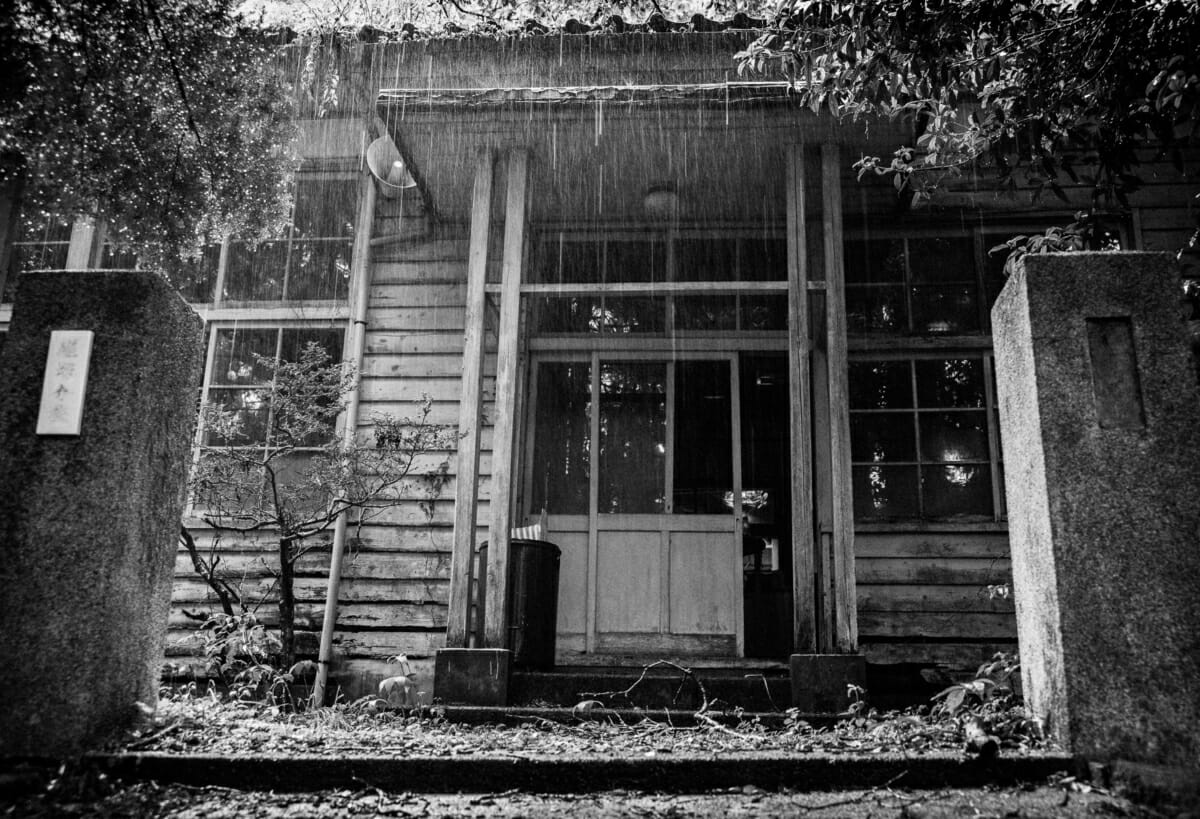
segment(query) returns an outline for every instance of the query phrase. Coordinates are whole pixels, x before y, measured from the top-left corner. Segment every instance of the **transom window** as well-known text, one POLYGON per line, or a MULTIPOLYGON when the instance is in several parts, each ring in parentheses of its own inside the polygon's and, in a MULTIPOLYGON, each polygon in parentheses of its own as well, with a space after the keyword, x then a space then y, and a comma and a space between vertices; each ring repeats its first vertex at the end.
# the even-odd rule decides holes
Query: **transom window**
POLYGON ((787 270, 786 241, 773 236, 694 236, 676 233, 612 235, 600 239, 549 232, 537 242, 531 263, 529 282, 554 286, 553 294, 535 300, 534 331, 540 334, 657 334, 672 332, 742 332, 786 330, 787 305, 786 290, 787 270))

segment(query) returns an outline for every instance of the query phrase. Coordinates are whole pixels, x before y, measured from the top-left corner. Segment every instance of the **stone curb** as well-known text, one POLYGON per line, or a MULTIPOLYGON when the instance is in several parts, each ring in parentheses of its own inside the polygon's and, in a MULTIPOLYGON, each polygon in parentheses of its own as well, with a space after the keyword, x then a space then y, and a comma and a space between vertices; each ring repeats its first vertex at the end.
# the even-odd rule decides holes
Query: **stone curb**
POLYGON ((655 792, 696 793, 749 786, 771 790, 830 791, 892 787, 907 789, 966 788, 1042 781, 1059 772, 1077 772, 1074 758, 1059 754, 1020 755, 985 761, 952 754, 909 756, 888 753, 865 756, 809 754, 666 755, 638 758, 469 756, 459 757, 360 757, 187 755, 158 753, 91 754, 86 759, 112 777, 124 780, 151 780, 198 786, 218 786, 246 790, 296 792, 369 787, 394 792, 449 793, 495 793, 513 790, 542 793, 582 793, 618 789, 655 792))
MULTIPOLYGON (((598 707, 588 711, 582 718, 573 708, 510 706, 506 707, 445 705, 440 707, 442 716, 449 722, 474 725, 493 724, 517 725, 542 720, 565 724, 577 724, 583 721, 589 721, 634 724, 647 720, 677 727, 692 727, 700 723, 694 710, 638 708, 620 708, 598 707)), ((767 729, 783 728, 788 715, 780 712, 736 712, 710 711, 707 715, 713 722, 730 727, 756 720, 767 729)), ((798 714, 795 718, 816 727, 830 727, 842 719, 836 715, 820 713, 816 714, 798 714)))

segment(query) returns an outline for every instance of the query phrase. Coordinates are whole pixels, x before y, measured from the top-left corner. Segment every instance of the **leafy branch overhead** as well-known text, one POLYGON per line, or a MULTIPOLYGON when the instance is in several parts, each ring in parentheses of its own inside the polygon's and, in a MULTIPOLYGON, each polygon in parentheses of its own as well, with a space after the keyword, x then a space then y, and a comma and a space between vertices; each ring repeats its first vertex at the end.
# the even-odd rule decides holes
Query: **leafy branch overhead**
POLYGON ((288 213, 288 191, 294 167, 292 105, 272 47, 260 36, 246 34, 229 0, 140 0, 117 3, 83 3, 60 0, 19 0, 0 26, 0 180, 21 187, 24 213, 70 216, 104 216, 115 244, 136 247, 144 265, 153 266, 196 247, 204 238, 235 234, 250 238, 274 235, 288 213))
POLYGON ((1136 170, 1143 158, 1169 157, 1181 175, 1187 173, 1185 149, 1200 135, 1200 6, 1192 0, 1102 0, 1004 0, 866 0, 790 0, 773 25, 737 57, 741 71, 766 71, 775 65, 789 77, 804 104, 842 118, 877 116, 912 118, 915 138, 889 158, 865 156, 855 165, 861 174, 890 176, 897 190, 916 203, 927 198, 944 180, 974 165, 991 166, 1005 188, 1066 198, 1064 181, 1091 186, 1091 210, 1129 207, 1128 196, 1142 184, 1136 170))

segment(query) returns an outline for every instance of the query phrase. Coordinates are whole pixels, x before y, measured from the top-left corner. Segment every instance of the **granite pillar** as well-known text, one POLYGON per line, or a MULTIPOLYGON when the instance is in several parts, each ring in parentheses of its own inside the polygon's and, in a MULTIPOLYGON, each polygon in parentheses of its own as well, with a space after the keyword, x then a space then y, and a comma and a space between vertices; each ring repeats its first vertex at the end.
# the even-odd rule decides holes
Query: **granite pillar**
MULTIPOLYGON (((11 326, 0 356, 0 655, 6 660, 0 684, 0 756, 69 757, 128 726, 142 712, 156 704, 177 543, 202 364, 202 323, 192 309, 156 274, 144 271, 72 271, 20 275, 11 326), (45 434, 48 412, 42 412, 42 435, 38 431, 52 330, 91 331, 91 351, 86 383, 78 434, 45 434)), ((68 371, 82 362, 52 359, 48 369, 68 371)))
POLYGON ((1093 760, 1127 760, 1166 766, 1196 767, 1200 758, 1200 696, 1196 695, 1200 672, 1200 400, 1182 315, 1180 281, 1166 253, 1074 253, 1033 256, 1010 278, 992 312, 1016 611, 1026 699, 1062 745, 1093 760))

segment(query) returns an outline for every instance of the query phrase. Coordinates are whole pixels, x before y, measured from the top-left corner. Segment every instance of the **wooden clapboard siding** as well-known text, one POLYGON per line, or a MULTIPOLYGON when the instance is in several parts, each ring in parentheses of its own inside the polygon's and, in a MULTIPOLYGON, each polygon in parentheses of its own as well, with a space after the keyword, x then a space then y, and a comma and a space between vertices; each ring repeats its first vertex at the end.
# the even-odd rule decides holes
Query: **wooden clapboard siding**
POLYGON ((1014 651, 1016 638, 1015 616, 1011 600, 989 597, 987 586, 1011 582, 1007 532, 999 531, 880 532, 881 526, 856 533, 857 606, 861 648, 869 661, 884 663, 908 662, 935 663, 958 668, 971 668, 998 650, 1014 651))
MULTIPOLYGON (((432 400, 427 422, 457 429, 461 393, 467 246, 466 241, 442 239, 420 243, 397 243, 378 249, 373 273, 360 392, 360 426, 370 427, 372 415, 415 417, 425 396, 432 400)), ((444 644, 454 517, 455 453, 447 450, 422 459, 423 468, 432 460, 445 463, 449 478, 436 498, 429 498, 428 487, 415 484, 399 487, 403 502, 380 513, 358 531, 351 530, 357 548, 344 573, 335 640, 339 657, 380 658, 399 653, 425 657, 444 644), (421 592, 420 599, 399 600, 383 596, 387 587, 421 592)), ((495 368, 494 340, 485 340, 490 353, 484 360, 484 391, 491 398, 495 368)), ((485 426, 481 436, 481 471, 490 474, 491 429, 485 426)), ((481 481, 481 520, 485 520, 490 480, 481 481)))
MULTIPOLYGON (((448 478, 435 498, 422 480, 408 479, 395 488, 397 504, 379 512, 360 527, 350 526, 340 589, 335 647, 340 657, 379 659, 399 653, 428 657, 444 641, 452 538, 455 459, 452 445, 441 451, 422 453, 413 464, 415 473, 445 467, 448 478)), ((359 436, 368 439, 376 416, 417 418, 426 397, 431 401, 427 422, 456 429, 460 398, 466 243, 458 240, 440 240, 389 246, 377 253, 367 319, 364 361, 360 376, 359 436)), ((220 538, 221 570, 234 582, 265 623, 275 624, 275 544, 269 532, 253 536, 220 538)), ((193 572, 189 557, 182 551, 177 557, 170 629, 172 653, 197 649, 200 622, 184 614, 220 610, 214 594, 193 572)), ((297 562, 297 628, 319 631, 325 603, 330 535, 297 562)), ((485 521, 490 491, 491 430, 488 424, 481 433, 480 521, 485 521)), ((494 338, 488 338, 484 365, 485 417, 491 418, 495 365, 494 338)), ((208 552, 212 534, 198 528, 195 533, 202 553, 208 552)))

